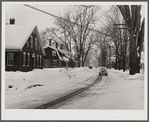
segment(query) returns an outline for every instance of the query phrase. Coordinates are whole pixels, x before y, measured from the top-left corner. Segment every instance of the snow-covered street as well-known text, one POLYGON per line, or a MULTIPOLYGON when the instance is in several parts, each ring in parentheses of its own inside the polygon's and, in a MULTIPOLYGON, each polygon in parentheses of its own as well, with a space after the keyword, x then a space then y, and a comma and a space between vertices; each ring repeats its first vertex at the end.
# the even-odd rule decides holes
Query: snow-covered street
POLYGON ((122 109, 122 110, 126 109, 130 110, 139 109, 144 109, 144 83, 142 80, 143 77, 140 77, 138 76, 137 80, 135 80, 136 76, 133 78, 131 77, 132 80, 129 80, 128 76, 124 79, 121 74, 123 73, 120 73, 116 72, 113 70, 109 70, 109 76, 103 76, 102 81, 93 87, 86 91, 78 95, 62 104, 62 106, 59 105, 59 106, 53 108, 66 109, 100 109, 98 110, 105 109, 122 109))
MULTIPOLYGON (((21 72, 6 72, 5 75, 6 82, 5 85, 5 109, 20 109, 24 108, 31 109, 49 102, 61 97, 68 93, 76 90, 77 89, 82 88, 93 82, 98 76, 98 68, 89 69, 88 67, 84 68, 71 68, 67 70, 65 68, 36 70, 27 73, 21 72)), ((102 77, 102 81, 86 91, 66 101, 64 105, 59 107, 54 108, 65 109, 119 109, 144 109, 144 74, 137 74, 134 76, 129 76, 127 71, 125 74, 121 71, 117 71, 113 69, 108 70, 109 74, 107 77, 105 76, 102 77)))

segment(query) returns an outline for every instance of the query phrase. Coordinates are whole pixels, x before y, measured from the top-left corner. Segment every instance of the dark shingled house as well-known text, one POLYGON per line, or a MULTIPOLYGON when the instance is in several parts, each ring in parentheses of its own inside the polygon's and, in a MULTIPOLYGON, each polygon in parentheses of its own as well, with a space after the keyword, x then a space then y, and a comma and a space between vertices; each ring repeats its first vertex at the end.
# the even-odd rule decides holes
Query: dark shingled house
POLYGON ((58 68, 63 67, 73 67, 75 66, 75 62, 72 60, 71 59, 70 55, 72 54, 68 52, 61 48, 60 50, 60 47, 62 47, 58 44, 59 43, 51 39, 48 40, 44 42, 46 42, 44 46, 44 51, 45 49, 46 56, 44 56, 44 68, 55 68, 60 67, 58 68))
POLYGON ((43 48, 42 44, 37 27, 38 26, 34 26, 16 25, 6 25, 5 46, 5 70, 8 71, 30 71, 37 68, 42 69, 43 67, 43 56, 45 56, 45 52, 43 48))

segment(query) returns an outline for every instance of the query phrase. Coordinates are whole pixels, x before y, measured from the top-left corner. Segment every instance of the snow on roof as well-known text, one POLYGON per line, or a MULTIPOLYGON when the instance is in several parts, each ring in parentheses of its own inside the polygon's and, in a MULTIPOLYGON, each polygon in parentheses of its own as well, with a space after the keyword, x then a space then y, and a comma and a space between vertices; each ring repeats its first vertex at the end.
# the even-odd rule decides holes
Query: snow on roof
POLYGON ((27 40, 33 31, 35 27, 36 26, 32 26, 16 25, 6 25, 6 31, 5 35, 6 33, 5 37, 6 35, 5 40, 5 49, 19 49, 21 50, 27 40))
POLYGON ((45 40, 43 43, 43 47, 44 49, 48 47, 49 47, 49 40, 45 40))
POLYGON ((40 43, 41 50, 44 56, 46 55, 45 50, 44 52, 43 46, 39 33, 37 26, 35 28, 35 32, 38 39, 39 45, 40 43))
POLYGON ((57 49, 62 53, 69 53, 69 52, 62 49, 57 49))
POLYGON ((56 50, 58 56, 60 60, 63 60, 59 54, 60 53, 56 50))
POLYGON ((70 58, 69 54, 70 56, 71 54, 71 53, 67 51, 60 49, 57 50, 59 51, 64 54, 66 54, 64 55, 68 58, 70 58))
MULTIPOLYGON (((50 47, 52 49, 57 51, 57 49, 56 48, 52 46, 47 46, 50 47)), ((46 46, 46 48, 47 48, 47 47, 46 46)))
POLYGON ((27 25, 28 26, 24 25, 6 25, 6 32, 5 45, 5 49, 8 50, 22 50, 22 49, 26 42, 29 38, 35 28, 35 32, 37 36, 39 44, 40 44, 42 53, 43 53, 44 56, 45 54, 45 52, 43 48, 41 39, 40 38, 37 26, 27 25))
POLYGON ((63 57, 63 60, 67 62, 69 62, 69 59, 65 57, 63 57))

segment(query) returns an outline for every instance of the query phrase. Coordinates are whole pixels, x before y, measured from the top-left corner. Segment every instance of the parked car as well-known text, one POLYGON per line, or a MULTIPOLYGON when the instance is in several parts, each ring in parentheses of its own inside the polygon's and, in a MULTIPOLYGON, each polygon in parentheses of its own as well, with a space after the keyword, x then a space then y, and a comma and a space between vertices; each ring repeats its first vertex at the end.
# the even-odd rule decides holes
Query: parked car
POLYGON ((92 66, 89 66, 89 69, 92 69, 92 66))
POLYGON ((100 67, 99 70, 99 76, 103 75, 107 76, 108 74, 107 68, 105 67, 100 67))

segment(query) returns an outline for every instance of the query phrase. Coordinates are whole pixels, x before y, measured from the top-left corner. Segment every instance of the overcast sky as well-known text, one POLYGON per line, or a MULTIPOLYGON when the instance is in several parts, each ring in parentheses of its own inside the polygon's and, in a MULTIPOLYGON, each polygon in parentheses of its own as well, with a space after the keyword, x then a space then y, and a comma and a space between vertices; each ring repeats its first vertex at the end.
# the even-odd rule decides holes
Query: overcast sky
MULTIPOLYGON (((6 22, 4 23, 9 23, 9 19, 11 18, 15 18, 15 24, 18 25, 36 25, 38 27, 39 31, 42 31, 46 29, 46 28, 50 28, 55 26, 53 22, 54 22, 55 18, 53 17, 38 11, 33 9, 26 6, 25 7, 24 2, 10 2, 5 4, 5 18, 6 22)), ((52 5, 49 1, 48 3, 42 2, 43 3, 35 2, 29 2, 25 3, 26 4, 30 5, 46 12, 59 16, 63 16, 63 15, 68 9, 69 5, 72 5, 72 3, 67 4, 61 3, 52 3, 52 5)), ((109 11, 110 6, 107 4, 112 5, 107 2, 106 4, 105 2, 103 6, 101 6, 101 10, 99 11, 99 15, 101 11, 105 12, 109 11)), ((104 24, 100 21, 99 20, 98 25, 104 24)), ((100 5, 104 3, 98 3, 100 5)), ((77 4, 80 2, 76 3, 77 4)), ((91 2, 90 5, 92 4, 91 2)))
MULTIPOLYGON (((33 25, 37 25, 39 30, 41 31, 42 30, 46 28, 47 27, 51 28, 50 27, 54 26, 53 21, 54 21, 54 17, 48 15, 33 9, 23 5, 11 5, 13 6, 7 5, 6 8, 6 22, 9 23, 9 19, 11 18, 15 18, 15 24, 18 25, 23 24, 21 25, 26 25, 30 24, 33 25)), ((58 15, 62 15, 64 13, 65 9, 67 9, 68 6, 35 6, 34 4, 34 7, 40 8, 40 9, 53 14, 58 15)))
MULTIPOLYGON (((11 18, 15 18, 15 24, 18 25, 26 25, 30 24, 33 25, 37 25, 40 32, 46 28, 50 28, 55 26, 53 22, 54 22, 55 18, 53 17, 38 11, 28 7, 23 4, 6 4, 5 10, 6 18, 6 23, 9 23, 9 19, 11 18)), ((27 4, 44 11, 58 16, 63 16, 63 15, 67 10, 68 12, 69 5, 49 5, 43 4, 45 5, 33 4, 27 3, 27 4)), ((106 6, 102 7, 103 11, 105 11, 109 9, 109 6, 106 6)))

